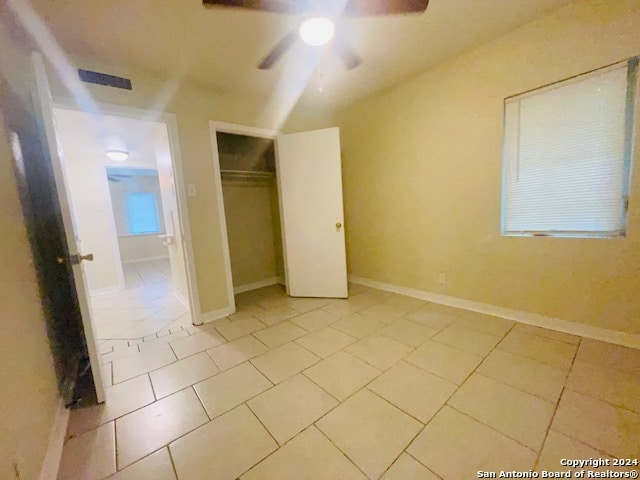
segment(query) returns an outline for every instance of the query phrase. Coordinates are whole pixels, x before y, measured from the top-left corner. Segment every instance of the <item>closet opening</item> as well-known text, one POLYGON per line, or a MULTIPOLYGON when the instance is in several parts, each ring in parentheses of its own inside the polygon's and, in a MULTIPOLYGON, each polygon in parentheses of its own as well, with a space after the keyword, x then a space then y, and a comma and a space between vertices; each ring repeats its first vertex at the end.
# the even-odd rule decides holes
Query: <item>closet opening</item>
POLYGON ((274 142, 273 135, 255 136, 247 134, 229 133, 216 129, 215 134, 219 164, 219 173, 228 243, 233 295, 271 286, 285 292, 284 262, 274 142))

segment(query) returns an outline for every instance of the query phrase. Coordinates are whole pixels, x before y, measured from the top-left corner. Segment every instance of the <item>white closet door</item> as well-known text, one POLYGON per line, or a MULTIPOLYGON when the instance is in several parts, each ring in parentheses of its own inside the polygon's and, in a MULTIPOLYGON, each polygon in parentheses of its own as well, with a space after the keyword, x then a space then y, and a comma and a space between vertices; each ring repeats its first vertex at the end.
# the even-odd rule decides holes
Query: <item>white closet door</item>
POLYGON ((294 297, 317 297, 344 298, 348 297, 344 227, 339 128, 332 128, 323 130, 278 136, 277 141, 277 173, 282 223, 287 294, 294 297))

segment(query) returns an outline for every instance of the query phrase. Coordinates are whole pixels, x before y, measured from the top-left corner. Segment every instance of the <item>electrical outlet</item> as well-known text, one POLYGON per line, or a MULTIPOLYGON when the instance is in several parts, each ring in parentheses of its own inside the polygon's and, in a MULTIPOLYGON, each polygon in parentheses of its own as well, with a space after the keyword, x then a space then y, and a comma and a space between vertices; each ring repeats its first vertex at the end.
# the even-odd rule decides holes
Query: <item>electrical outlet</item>
POLYGON ((438 281, 440 285, 445 285, 447 281, 447 277, 446 273, 442 272, 441 271, 438 275, 438 281))

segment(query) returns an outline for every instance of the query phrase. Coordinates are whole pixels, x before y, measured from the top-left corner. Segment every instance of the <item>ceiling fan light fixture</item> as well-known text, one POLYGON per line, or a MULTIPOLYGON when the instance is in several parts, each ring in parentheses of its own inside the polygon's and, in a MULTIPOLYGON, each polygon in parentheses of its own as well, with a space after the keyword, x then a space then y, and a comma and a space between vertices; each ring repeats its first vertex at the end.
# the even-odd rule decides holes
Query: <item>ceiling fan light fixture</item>
POLYGON ((333 21, 324 17, 313 17, 303 22, 299 28, 299 34, 302 40, 309 45, 317 47, 322 46, 331 41, 335 34, 335 25, 333 21))
POLYGON ((108 150, 105 152, 108 158, 113 161, 122 162, 127 160, 129 156, 129 152, 121 150, 108 150))

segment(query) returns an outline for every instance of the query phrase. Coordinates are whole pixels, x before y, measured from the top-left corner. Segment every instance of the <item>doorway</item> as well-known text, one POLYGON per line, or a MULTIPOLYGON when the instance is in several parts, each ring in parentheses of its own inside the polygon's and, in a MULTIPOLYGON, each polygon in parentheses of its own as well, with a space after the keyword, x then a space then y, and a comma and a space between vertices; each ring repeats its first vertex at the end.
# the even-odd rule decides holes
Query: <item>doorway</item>
POLYGON ((168 123, 143 117, 138 112, 116 113, 90 113, 58 104, 53 111, 63 174, 75 230, 75 238, 83 258, 90 261, 82 262, 96 338, 100 344, 116 342, 134 344, 156 336, 170 329, 198 323, 198 305, 185 230, 180 189, 176 187, 175 147, 171 145, 168 123))
POLYGON ((210 121, 210 130, 220 229, 222 235, 228 297, 230 311, 235 311, 235 293, 283 282, 287 296, 310 298, 344 298, 348 297, 339 133, 338 127, 313 131, 285 134, 253 127, 210 121), (263 238, 259 245, 263 247, 268 244, 269 232, 273 238, 276 279, 266 277, 253 283, 235 280, 241 271, 238 259, 233 257, 243 244, 246 251, 257 251, 256 238, 263 238), (270 215, 271 230, 265 227, 259 234, 250 230, 261 223, 251 219, 261 209, 255 204, 251 205, 248 198, 257 197, 255 189, 250 196, 248 191, 232 194, 232 186, 224 181, 226 175, 227 180, 250 181, 254 186, 261 182, 270 188, 271 207, 268 214, 262 214, 262 221, 270 215), (232 205, 233 196, 241 199, 232 205), (239 229, 234 223, 245 227, 239 229), (277 199, 278 209, 274 208, 277 199))
POLYGON ((221 216, 221 229, 226 232, 228 259, 227 289, 234 295, 279 284, 284 294, 284 264, 275 154, 275 132, 247 127, 218 123, 214 123, 211 130, 214 153, 214 165, 219 195, 219 205, 221 216))

